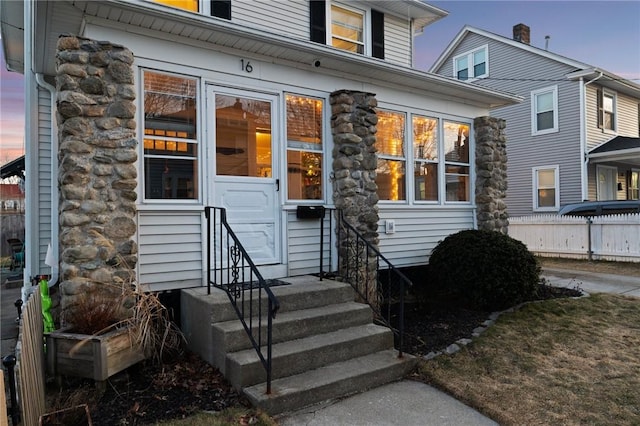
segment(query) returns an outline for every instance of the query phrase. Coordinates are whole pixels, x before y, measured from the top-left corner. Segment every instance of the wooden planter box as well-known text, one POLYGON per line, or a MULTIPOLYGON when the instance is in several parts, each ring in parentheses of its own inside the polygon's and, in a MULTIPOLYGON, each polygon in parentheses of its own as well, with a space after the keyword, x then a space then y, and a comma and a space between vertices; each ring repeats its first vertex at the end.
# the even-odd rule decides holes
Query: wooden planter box
POLYGON ((48 371, 55 376, 63 375, 87 378, 102 381, 134 364, 138 363, 145 358, 143 352, 137 342, 132 342, 127 328, 111 331, 97 336, 73 333, 63 330, 55 331, 46 335, 46 354, 48 371), (84 341, 83 345, 77 346, 77 344, 84 341))

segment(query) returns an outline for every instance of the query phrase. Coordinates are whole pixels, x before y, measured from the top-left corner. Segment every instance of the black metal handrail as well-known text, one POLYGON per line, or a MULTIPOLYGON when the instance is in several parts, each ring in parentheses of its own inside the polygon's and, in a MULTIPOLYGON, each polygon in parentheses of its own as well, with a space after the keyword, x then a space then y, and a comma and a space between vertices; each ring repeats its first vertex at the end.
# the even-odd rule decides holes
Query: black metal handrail
POLYGON ((377 319, 392 330, 395 336, 400 358, 404 355, 404 301, 405 291, 414 284, 399 270, 361 233, 344 218, 343 212, 337 208, 338 246, 338 274, 346 281, 350 283, 360 298, 366 302, 372 308, 377 319), (382 308, 386 306, 386 313, 382 308), (397 307, 397 312, 392 308, 397 307))
POLYGON ((208 294, 211 294, 211 285, 225 291, 255 350, 266 372, 267 394, 271 393, 272 365, 272 321, 275 317, 280 305, 278 300, 269 287, 252 260, 227 222, 226 209, 222 208, 207 206, 204 211, 207 222, 207 276, 208 294), (266 342, 263 332, 263 317, 266 312, 266 342), (267 307, 264 313, 263 296, 266 296, 267 307), (262 353, 266 348, 266 354, 262 353))

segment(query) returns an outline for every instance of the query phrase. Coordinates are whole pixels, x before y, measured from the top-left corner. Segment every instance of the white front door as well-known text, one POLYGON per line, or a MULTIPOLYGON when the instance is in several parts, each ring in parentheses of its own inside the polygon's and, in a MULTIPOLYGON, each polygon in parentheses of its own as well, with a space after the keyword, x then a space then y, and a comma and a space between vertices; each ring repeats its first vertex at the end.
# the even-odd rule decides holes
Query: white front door
POLYGON ((617 184, 617 167, 597 166, 596 170, 597 176, 597 200, 616 200, 617 184))
MULTIPOLYGON (((227 221, 256 265, 275 265, 281 263, 280 213, 278 192, 279 187, 277 142, 278 138, 277 119, 277 96, 268 95, 210 86, 207 92, 209 136, 209 147, 213 153, 213 183, 210 187, 210 199, 215 207, 224 207, 227 211, 227 221)), ((262 274, 266 277, 273 274, 262 274)))

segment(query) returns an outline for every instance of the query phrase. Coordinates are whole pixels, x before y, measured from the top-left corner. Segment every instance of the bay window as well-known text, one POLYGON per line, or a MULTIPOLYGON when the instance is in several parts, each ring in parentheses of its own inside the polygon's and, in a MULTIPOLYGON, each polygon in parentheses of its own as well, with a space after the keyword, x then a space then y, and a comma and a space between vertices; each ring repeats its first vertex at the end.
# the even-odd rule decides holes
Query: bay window
POLYGON ((287 158, 287 176, 288 200, 320 200, 324 199, 323 182, 323 101, 319 99, 291 94, 286 94, 287 158))
POLYGON ((144 103, 143 173, 144 177, 144 199, 198 199, 198 162, 197 107, 197 79, 193 78, 150 71, 143 71, 144 103))

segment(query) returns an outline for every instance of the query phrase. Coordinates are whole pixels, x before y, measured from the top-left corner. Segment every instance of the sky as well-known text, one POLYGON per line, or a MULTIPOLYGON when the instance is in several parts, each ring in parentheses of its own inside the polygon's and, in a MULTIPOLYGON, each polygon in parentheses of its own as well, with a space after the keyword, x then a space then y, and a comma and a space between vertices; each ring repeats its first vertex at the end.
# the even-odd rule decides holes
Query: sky
MULTIPOLYGON (((468 25, 511 38, 513 26, 522 22, 531 28, 531 46, 545 48, 545 36, 549 35, 549 51, 601 68, 640 84, 640 0, 620 1, 525 1, 516 1, 428 1, 428 3, 447 11, 449 15, 425 28, 424 33, 416 39, 416 54, 415 67, 426 71, 462 28, 468 25)), ((23 79, 20 74, 8 72, 0 48, 0 165, 24 154, 24 98, 23 79)))

